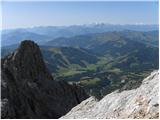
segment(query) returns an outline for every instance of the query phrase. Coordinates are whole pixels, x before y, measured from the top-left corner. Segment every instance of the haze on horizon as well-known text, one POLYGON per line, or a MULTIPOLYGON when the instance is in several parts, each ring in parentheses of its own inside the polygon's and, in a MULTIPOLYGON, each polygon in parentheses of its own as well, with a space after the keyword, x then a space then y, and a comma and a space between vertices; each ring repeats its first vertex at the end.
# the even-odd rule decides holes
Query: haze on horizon
POLYGON ((42 2, 2 2, 2 24, 1 28, 5 29, 14 28, 21 28, 39 26, 63 26, 88 24, 97 23, 119 24, 158 24, 158 3, 157 1, 147 2, 143 1, 139 2, 135 1, 129 2, 78 2, 54 2, 48 1, 44 2, 40 1, 42 2))

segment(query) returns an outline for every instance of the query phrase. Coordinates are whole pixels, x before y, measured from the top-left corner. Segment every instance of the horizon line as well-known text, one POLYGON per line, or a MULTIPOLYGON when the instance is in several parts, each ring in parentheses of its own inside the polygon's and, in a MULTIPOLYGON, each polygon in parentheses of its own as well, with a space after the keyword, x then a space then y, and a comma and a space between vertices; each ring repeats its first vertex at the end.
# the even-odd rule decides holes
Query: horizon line
POLYGON ((82 26, 97 25, 121 25, 119 26, 130 25, 140 26, 149 25, 147 26, 151 25, 155 25, 159 26, 159 23, 148 24, 146 23, 147 24, 143 23, 129 23, 125 24, 111 23, 92 23, 88 24, 78 24, 64 25, 37 25, 33 26, 19 27, 7 28, 1 27, 0 30, 8 30, 21 29, 34 28, 38 27, 36 28, 41 27, 67 27, 78 26, 82 26))
POLYGON ((3 0, 0 2, 157 2, 160 0, 3 0))

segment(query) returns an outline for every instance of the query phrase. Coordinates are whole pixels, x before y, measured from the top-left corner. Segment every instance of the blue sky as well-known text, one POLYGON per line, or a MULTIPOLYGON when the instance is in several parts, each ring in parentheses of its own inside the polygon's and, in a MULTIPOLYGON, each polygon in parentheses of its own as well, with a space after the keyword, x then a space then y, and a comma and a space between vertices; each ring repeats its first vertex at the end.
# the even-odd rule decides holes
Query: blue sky
POLYGON ((2 26, 0 27, 7 28, 18 28, 23 27, 44 26, 51 26, 49 25, 56 26, 68 25, 81 24, 100 23, 123 24, 135 24, 139 23, 148 24, 158 24, 158 2, 104 2, 51 2, 47 1, 49 2, 3 2, 2 5, 2 26))

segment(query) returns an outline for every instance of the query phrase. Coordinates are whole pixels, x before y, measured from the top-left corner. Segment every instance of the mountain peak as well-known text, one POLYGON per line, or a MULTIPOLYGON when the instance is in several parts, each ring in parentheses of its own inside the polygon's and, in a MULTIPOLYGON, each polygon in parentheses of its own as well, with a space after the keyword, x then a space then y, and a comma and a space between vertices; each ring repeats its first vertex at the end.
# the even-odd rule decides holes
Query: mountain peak
POLYGON ((34 41, 30 40, 25 40, 21 42, 20 47, 20 48, 24 48, 32 46, 34 47, 38 47, 38 46, 34 41))
MULTIPOLYGON (((37 44, 30 40, 26 40, 22 42, 17 50, 10 55, 7 56, 3 65, 3 66, 11 72, 14 71, 14 75, 16 76, 16 79, 22 79, 24 78, 30 80, 36 79, 40 79, 43 80, 48 79, 52 80, 52 78, 45 65, 43 61, 43 59, 39 46, 37 44), (15 69, 12 69, 13 68, 15 69)), ((20 81, 22 80, 17 80, 20 81)))
POLYGON ((73 107, 78 104, 83 100, 87 98, 88 96, 82 88, 78 86, 74 85, 70 85, 63 81, 58 82, 54 80, 51 75, 48 71, 44 63, 42 55, 38 45, 30 40, 26 40, 21 43, 19 48, 16 51, 2 59, 1 68, 2 66, 2 96, 1 98, 2 102, 1 104, 2 118, 58 118, 63 115, 67 112, 73 107))

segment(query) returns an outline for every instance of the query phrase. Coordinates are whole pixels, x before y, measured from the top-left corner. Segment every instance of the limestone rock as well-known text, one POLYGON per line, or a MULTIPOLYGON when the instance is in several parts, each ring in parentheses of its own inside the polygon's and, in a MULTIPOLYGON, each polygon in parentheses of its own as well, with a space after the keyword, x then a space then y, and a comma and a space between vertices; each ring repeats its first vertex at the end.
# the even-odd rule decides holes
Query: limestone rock
POLYGON ((158 85, 159 80, 158 75, 159 75, 158 71, 153 71, 150 76, 143 80, 142 84, 139 88, 131 90, 120 92, 116 91, 106 96, 101 100, 100 101, 96 101, 93 97, 91 97, 87 99, 75 107, 68 113, 65 116, 61 117, 66 119, 71 118, 69 119, 76 118, 91 118, 98 119, 96 118, 105 119, 123 119, 127 118, 134 119, 132 118, 140 119, 144 118, 149 119, 158 119, 159 117, 159 103, 158 98, 159 98, 158 94, 159 90, 159 83, 158 85))

